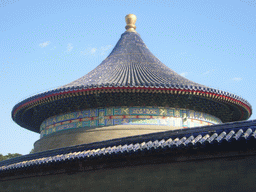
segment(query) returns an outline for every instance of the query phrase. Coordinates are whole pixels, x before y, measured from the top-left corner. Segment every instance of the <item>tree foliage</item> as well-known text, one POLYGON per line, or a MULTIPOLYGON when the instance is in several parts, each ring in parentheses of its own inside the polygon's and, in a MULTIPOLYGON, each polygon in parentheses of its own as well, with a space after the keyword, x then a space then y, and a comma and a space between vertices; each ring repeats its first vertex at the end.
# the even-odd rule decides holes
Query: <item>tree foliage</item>
MULTIPOLYGON (((13 158, 17 157, 22 156, 22 154, 16 153, 8 153, 8 154, 4 156, 5 155, 0 154, 0 161, 1 161, 13 158)), ((34 153, 34 149, 32 149, 29 154, 30 154, 34 153)))
POLYGON ((22 154, 16 153, 8 153, 8 154, 4 156, 5 155, 0 154, 0 161, 1 161, 13 158, 17 157, 22 156, 22 154))
POLYGON ((30 151, 29 155, 30 154, 34 153, 34 148, 30 151))

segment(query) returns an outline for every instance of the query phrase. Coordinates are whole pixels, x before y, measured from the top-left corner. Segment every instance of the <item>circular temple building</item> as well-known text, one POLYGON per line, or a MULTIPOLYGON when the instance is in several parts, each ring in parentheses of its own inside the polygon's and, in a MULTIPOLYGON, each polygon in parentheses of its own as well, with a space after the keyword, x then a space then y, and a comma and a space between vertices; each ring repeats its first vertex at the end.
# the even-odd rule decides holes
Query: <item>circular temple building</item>
POLYGON ((127 24, 125 31, 108 57, 99 65, 93 70, 81 78, 61 87, 29 98, 19 103, 13 108, 12 115, 13 120, 21 126, 32 131, 40 133, 41 139, 36 142, 34 148, 36 152, 57 148, 118 138, 183 128, 188 128, 236 121, 247 120, 250 116, 252 112, 250 104, 245 100, 235 95, 207 87, 191 81, 181 76, 169 68, 153 55, 135 30, 136 15, 128 14, 125 19, 127 24))
MULTIPOLYGON (((12 119, 22 127, 40 134, 40 139, 34 143, 35 153, 10 160, 0 162, 0 175, 4 184, 1 189, 18 189, 17 186, 22 186, 25 191, 34 190, 23 183, 34 186, 51 186, 51 190, 69 188, 68 183, 72 181, 80 182, 77 191, 84 189, 99 189, 103 187, 110 190, 123 190, 132 185, 134 190, 144 191, 150 186, 159 191, 169 185, 178 191, 175 182, 190 189, 189 185, 180 182, 194 182, 198 189, 210 191, 213 182, 227 181, 215 174, 218 170, 222 173, 224 165, 229 165, 226 160, 232 158, 233 166, 242 168, 247 170, 245 176, 238 171, 239 176, 245 178, 252 173, 248 169, 247 160, 236 160, 242 155, 255 162, 255 155, 256 121, 245 121, 252 115, 252 107, 246 100, 233 94, 208 87, 186 79, 169 68, 151 53, 135 29, 136 15, 130 14, 125 17, 126 24, 125 31, 108 57, 94 69, 84 76, 68 84, 47 92, 33 96, 15 105, 12 111, 12 119), (88 174, 98 178, 101 184, 92 187, 88 174), (137 184, 141 179, 138 175, 143 173, 148 179, 141 185, 137 184), (119 188, 113 187, 110 181, 122 181, 119 188), (204 170, 215 180, 213 181, 202 174, 204 170), (195 176, 191 168, 199 171, 200 175, 195 176), (135 170, 128 172, 131 166, 138 166, 135 170), (163 179, 160 181, 154 180, 154 176, 163 179), (60 174, 63 181, 56 181, 60 174), (108 171, 112 172, 112 176, 106 176, 108 171), (133 178, 133 185, 128 178, 133 178), (203 187, 199 188, 201 183, 205 183, 203 187), (186 174, 181 171, 186 168, 186 174), (192 181, 191 178, 201 178, 192 181), (70 173, 75 174, 71 179, 70 173), (61 184, 62 188, 55 188, 61 184), (49 183, 53 178, 54 182, 49 183), (175 170, 172 166, 176 166, 175 170)), ((230 179, 234 174, 231 167, 227 167, 226 177, 230 179)), ((227 189, 228 183, 223 183, 223 189, 227 189)), ((253 183, 247 185, 255 187, 253 183)), ((233 191, 241 189, 236 187, 233 191)), ((255 166, 250 170, 256 170, 255 166)))

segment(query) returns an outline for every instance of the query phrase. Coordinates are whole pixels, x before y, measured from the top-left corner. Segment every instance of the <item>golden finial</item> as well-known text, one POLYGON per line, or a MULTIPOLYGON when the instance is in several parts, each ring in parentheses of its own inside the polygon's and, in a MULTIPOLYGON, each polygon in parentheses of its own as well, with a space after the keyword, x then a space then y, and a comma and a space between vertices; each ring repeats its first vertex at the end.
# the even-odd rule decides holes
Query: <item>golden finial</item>
POLYGON ((133 14, 128 14, 128 16, 127 14, 125 18, 126 24, 127 24, 125 28, 126 28, 126 31, 131 32, 136 32, 135 29, 136 29, 135 22, 136 24, 137 17, 133 14))

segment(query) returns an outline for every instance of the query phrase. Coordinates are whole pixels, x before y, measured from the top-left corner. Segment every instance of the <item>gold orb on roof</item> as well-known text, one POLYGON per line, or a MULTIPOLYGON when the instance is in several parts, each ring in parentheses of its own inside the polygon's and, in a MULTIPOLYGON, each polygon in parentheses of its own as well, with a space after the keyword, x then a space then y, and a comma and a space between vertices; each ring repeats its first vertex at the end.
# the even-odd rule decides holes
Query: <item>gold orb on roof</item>
POLYGON ((126 24, 127 24, 125 28, 126 28, 126 31, 131 32, 137 32, 135 31, 136 27, 135 24, 137 19, 136 15, 132 14, 128 14, 128 16, 127 14, 125 18, 126 24))

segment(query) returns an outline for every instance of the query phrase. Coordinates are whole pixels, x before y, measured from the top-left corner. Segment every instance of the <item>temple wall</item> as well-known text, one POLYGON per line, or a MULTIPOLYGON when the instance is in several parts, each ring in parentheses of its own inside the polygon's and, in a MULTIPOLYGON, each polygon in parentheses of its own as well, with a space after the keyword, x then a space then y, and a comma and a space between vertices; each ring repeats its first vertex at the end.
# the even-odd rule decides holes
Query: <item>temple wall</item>
POLYGON ((246 156, 244 157, 223 158, 219 159, 190 161, 186 162, 178 162, 167 164, 144 165, 131 167, 126 167, 111 169, 103 169, 71 174, 63 174, 38 177, 33 177, 0 182, 0 192, 11 191, 27 191, 25 192, 44 191, 52 192, 59 191, 142 191, 197 191, 207 191, 211 192, 222 191, 230 191, 234 192, 243 191, 255 191, 256 185, 256 160, 255 156, 246 156))

